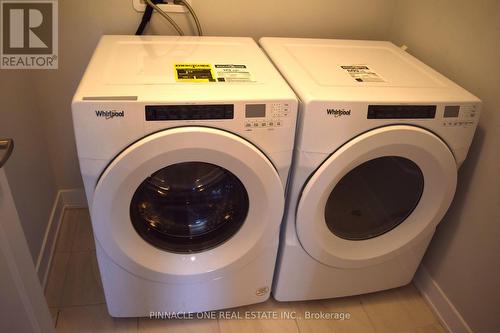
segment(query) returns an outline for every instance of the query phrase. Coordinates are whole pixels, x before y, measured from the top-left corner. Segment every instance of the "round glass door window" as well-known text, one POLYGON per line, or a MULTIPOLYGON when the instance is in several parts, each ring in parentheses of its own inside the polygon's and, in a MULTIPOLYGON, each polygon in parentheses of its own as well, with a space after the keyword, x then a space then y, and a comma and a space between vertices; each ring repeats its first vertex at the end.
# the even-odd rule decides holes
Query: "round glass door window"
POLYGON ((325 218, 327 226, 332 233, 341 238, 351 240, 362 240, 372 238, 383 234, 391 230, 400 224, 410 215, 417 205, 421 197, 424 186, 424 179, 421 169, 412 161, 403 157, 391 156, 385 156, 368 161, 358 166, 345 175, 338 183, 332 191, 327 201, 325 209, 325 218))
POLYGON ((168 166, 159 170, 143 181, 134 194, 130 206, 130 214, 132 223, 135 229, 142 238, 149 243, 163 250, 179 253, 188 253, 199 252, 213 248, 228 240, 238 231, 245 221, 249 207, 249 199, 245 187, 237 177, 226 169, 212 164, 200 162, 185 162, 168 166))

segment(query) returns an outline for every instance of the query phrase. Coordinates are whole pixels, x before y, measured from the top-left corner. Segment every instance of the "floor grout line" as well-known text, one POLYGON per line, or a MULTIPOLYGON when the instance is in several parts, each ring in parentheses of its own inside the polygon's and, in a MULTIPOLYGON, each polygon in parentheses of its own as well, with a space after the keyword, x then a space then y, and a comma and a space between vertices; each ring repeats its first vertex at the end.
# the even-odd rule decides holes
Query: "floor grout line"
POLYGON ((88 250, 84 250, 68 251, 58 251, 54 252, 55 254, 58 253, 64 254, 79 253, 87 253, 96 252, 96 250, 94 249, 90 249, 88 250))
POLYGON ((221 333, 222 333, 222 330, 220 320, 217 318, 216 317, 217 322, 218 332, 221 333))
POLYGON ((294 319, 295 325, 297 327, 297 331, 300 333, 302 332, 300 328, 300 324, 299 326, 298 322, 297 318, 294 319))
POLYGON ((377 328, 370 315, 366 309, 365 303, 363 300, 362 295, 360 295, 356 297, 358 297, 361 307, 362 310, 368 319, 370 325, 374 332, 378 332, 377 328))
POLYGON ((57 308, 60 310, 73 308, 86 307, 101 305, 106 305, 106 302, 101 302, 97 303, 81 304, 72 305, 68 305, 60 306, 57 308))
POLYGON ((62 305, 66 288, 66 284, 68 279, 68 269, 72 258, 72 254, 70 252, 69 256, 68 261, 64 268, 64 277, 62 285, 62 291, 60 295, 59 294, 58 306, 61 307, 62 307, 62 305))

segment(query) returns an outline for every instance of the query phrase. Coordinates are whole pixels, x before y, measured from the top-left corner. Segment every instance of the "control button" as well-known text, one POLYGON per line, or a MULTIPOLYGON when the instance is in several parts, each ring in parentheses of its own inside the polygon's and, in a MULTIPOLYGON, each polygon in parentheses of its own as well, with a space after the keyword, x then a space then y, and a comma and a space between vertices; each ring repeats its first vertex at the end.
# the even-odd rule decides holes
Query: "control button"
POLYGON ((278 111, 282 109, 282 105, 280 104, 273 104, 272 106, 272 110, 274 111, 278 111))
POLYGON ((269 121, 268 124, 269 127, 273 127, 274 126, 274 122, 273 121, 269 121))
POLYGON ((255 122, 254 124, 253 122, 253 127, 259 127, 259 123, 255 122))
POLYGON ((261 125, 261 127, 267 127, 267 122, 262 122, 261 125))
POLYGON ((245 127, 247 128, 252 127, 252 124, 247 122, 246 124, 245 122, 245 127))
POLYGON ((282 122, 279 120, 277 121, 276 122, 276 126, 281 127, 282 126, 282 122))

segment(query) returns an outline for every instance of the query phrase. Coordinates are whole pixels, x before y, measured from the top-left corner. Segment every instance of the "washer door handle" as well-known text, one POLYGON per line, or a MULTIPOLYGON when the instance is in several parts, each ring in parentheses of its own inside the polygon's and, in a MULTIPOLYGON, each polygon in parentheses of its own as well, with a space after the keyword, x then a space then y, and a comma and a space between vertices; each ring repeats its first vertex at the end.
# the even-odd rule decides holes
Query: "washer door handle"
POLYGON ((9 138, 8 139, 4 139, 0 140, 0 152, 3 151, 3 156, 0 157, 0 168, 2 168, 10 157, 14 148, 14 143, 13 139, 9 138))

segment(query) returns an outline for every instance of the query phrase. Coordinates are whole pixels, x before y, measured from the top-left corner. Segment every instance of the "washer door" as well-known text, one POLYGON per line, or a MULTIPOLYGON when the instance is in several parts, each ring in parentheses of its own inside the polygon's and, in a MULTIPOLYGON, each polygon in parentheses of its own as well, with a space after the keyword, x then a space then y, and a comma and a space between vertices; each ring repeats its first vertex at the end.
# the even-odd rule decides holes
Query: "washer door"
POLYGON ((91 215, 97 240, 107 255, 121 267, 136 275, 156 281, 183 283, 190 283, 220 276, 224 270, 243 265, 253 259, 257 253, 270 244, 272 237, 277 237, 284 207, 284 189, 276 169, 262 152, 244 139, 221 130, 198 127, 183 127, 163 131, 144 138, 130 146, 115 158, 102 175, 96 187, 91 215))
POLYGON ((327 159, 316 171, 304 187, 296 212, 296 224, 299 240, 306 251, 317 260, 327 265, 345 268, 356 268, 372 265, 391 259, 400 252, 406 250, 434 229, 440 221, 451 203, 456 188, 457 168, 453 154, 442 140, 430 132, 417 127, 401 125, 395 125, 377 129, 364 133, 344 145, 327 159))

